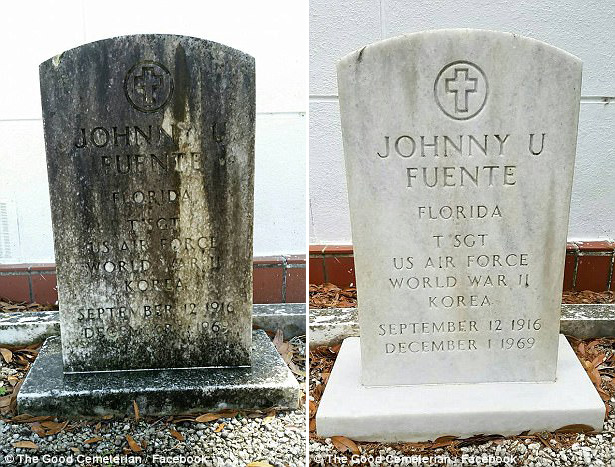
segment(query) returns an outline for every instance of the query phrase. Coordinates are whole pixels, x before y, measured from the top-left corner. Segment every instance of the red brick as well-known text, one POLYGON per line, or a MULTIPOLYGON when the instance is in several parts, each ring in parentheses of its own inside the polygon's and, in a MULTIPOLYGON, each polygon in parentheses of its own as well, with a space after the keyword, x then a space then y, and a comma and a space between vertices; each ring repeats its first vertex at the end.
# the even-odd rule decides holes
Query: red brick
POLYGON ((283 300, 282 291, 283 269, 282 267, 254 267, 253 292, 253 299, 254 303, 281 303, 283 300))
POLYGON ((322 255, 316 256, 311 256, 308 263, 309 269, 309 283, 319 285, 325 283, 324 276, 324 261, 322 255))
POLYGON ((583 252, 587 251, 590 252, 603 252, 609 255, 614 251, 615 244, 609 241, 604 240, 602 241, 596 241, 576 242, 580 251, 583 252))
POLYGON ((280 256, 262 256, 258 257, 253 257, 253 264, 256 266, 274 265, 278 265, 282 266, 284 263, 284 258, 280 256))
POLYGON ((574 290, 574 274, 576 259, 576 254, 567 254, 565 260, 565 262, 563 288, 564 291, 570 291, 574 290))
POLYGON ((57 288, 57 279, 55 274, 39 274, 35 272, 32 272, 31 277, 32 281, 33 297, 34 302, 42 304, 54 304, 58 301, 57 288))
POLYGON ((55 272, 56 268, 55 263, 33 263, 29 265, 30 267, 30 271, 34 273, 34 272, 39 271, 50 271, 55 272))
POLYGON ((0 272, 10 272, 14 273, 21 272, 29 272, 30 266, 30 264, 1 264, 0 267, 0 272))
POLYGON ((567 242, 566 246, 566 250, 567 254, 570 254, 571 252, 575 252, 579 250, 578 246, 573 242, 567 242))
POLYGON ((578 262, 576 284, 576 290, 580 291, 585 290, 600 292, 607 290, 608 284, 608 276, 611 264, 611 256, 600 256, 588 255, 578 257, 578 262))
POLYGON ((30 302, 30 295, 29 274, 21 274, 17 275, 0 275, 0 297, 9 300, 21 302, 30 302))
POLYGON ((286 257, 286 260, 288 264, 305 264, 306 260, 306 256, 304 255, 290 255, 286 257))
POLYGON ((287 268, 286 273, 286 303, 306 303, 306 268, 287 268))
POLYGON ((335 255, 340 254, 345 254, 352 255, 353 253, 353 246, 351 245, 327 245, 324 251, 325 255, 329 255, 331 254, 335 255))
POLYGON ((354 258, 350 256, 325 256, 325 280, 340 287, 346 287, 356 284, 354 270, 354 258))

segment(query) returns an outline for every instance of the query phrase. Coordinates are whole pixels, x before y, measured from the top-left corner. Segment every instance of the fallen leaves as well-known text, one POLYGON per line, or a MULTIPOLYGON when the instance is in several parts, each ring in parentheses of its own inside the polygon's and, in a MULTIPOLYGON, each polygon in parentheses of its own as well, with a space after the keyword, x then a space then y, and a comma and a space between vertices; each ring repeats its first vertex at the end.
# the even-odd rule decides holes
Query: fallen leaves
POLYGON ((169 431, 172 437, 173 437, 179 441, 181 441, 180 442, 185 440, 185 437, 179 432, 175 430, 171 429, 169 431))
POLYGON ((342 453, 346 452, 350 452, 357 455, 360 454, 359 448, 354 441, 342 436, 331 436, 331 441, 338 451, 342 453))
POLYGON ((195 418, 195 421, 201 423, 217 420, 221 418, 234 418, 238 413, 238 411, 225 411, 227 412, 212 413, 204 414, 199 416, 195 418))
POLYGON ((612 291, 598 292, 587 290, 575 292, 573 291, 565 291, 562 295, 562 303, 570 304, 579 303, 589 303, 593 304, 600 303, 615 303, 615 292, 612 291))
POLYGON ((137 443, 131 435, 127 434, 126 433, 125 437, 128 443, 130 449, 134 452, 140 452, 142 451, 142 447, 137 443))
POLYGON ((136 401, 137 400, 133 400, 133 409, 135 418, 135 422, 136 420, 138 422, 140 418, 140 414, 138 405, 136 401))
POLYGON ((84 441, 84 444, 91 444, 99 442, 103 440, 103 438, 101 437, 92 437, 94 438, 90 438, 84 441))
POLYGON ((247 464, 247 467, 273 467, 271 464, 265 461, 257 461, 247 464))
POLYGON ((279 328, 276 332, 272 342, 285 362, 294 374, 305 378, 305 371, 300 368, 300 364, 305 367, 305 359, 301 356, 301 352, 296 349, 290 341, 284 341, 283 331, 279 328))
POLYGON ((2 356, 2 357, 6 363, 11 363, 13 359, 13 353, 8 349, 4 348, 0 348, 0 353, 2 356))
POLYGON ((11 418, 11 423, 30 423, 44 421, 52 420, 54 418, 50 416, 33 416, 29 414, 21 414, 11 418))
POLYGON ((17 448, 34 449, 34 450, 38 449, 38 447, 34 442, 30 441, 20 441, 13 443, 13 447, 17 448))
POLYGON ((568 425, 555 430, 556 433, 588 433, 596 430, 591 426, 583 424, 575 424, 573 425, 568 425))
POLYGON ((263 424, 267 424, 271 422, 275 417, 276 413, 275 410, 271 410, 271 411, 267 413, 267 414, 263 420, 263 424))
POLYGON ((38 311, 57 310, 59 306, 55 305, 47 305, 35 303, 17 302, 12 301, 7 299, 0 299, 0 312, 19 312, 38 311))
POLYGON ((343 308, 356 307, 357 305, 356 287, 341 288, 331 283, 326 283, 319 285, 310 284, 309 290, 310 300, 310 308, 343 308))
POLYGON ((35 432, 39 437, 51 436, 56 434, 64 430, 68 426, 68 421, 63 422, 45 421, 40 422, 33 422, 30 426, 33 432, 35 432))
POLYGON ((615 351, 614 353, 615 342, 615 338, 600 338, 584 340, 580 340, 572 337, 568 337, 569 341, 601 398, 605 403, 605 408, 607 417, 610 409, 609 401, 615 394, 615 351))

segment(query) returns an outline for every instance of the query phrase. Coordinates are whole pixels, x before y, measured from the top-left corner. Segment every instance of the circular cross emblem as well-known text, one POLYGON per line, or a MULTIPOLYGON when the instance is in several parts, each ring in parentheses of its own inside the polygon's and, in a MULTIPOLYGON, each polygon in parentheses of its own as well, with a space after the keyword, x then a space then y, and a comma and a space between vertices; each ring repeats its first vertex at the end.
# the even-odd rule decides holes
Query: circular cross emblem
POLYGON ((173 81, 169 72, 162 64, 152 61, 145 60, 137 63, 127 72, 124 82, 124 87, 126 96, 129 102, 137 109, 144 112, 155 112, 165 105, 173 93, 173 81))
POLYGON ((488 93, 488 86, 485 74, 477 65, 466 61, 456 61, 445 66, 437 76, 434 85, 434 94, 436 102, 442 111, 451 118, 458 120, 467 120, 478 114, 485 105, 488 93))

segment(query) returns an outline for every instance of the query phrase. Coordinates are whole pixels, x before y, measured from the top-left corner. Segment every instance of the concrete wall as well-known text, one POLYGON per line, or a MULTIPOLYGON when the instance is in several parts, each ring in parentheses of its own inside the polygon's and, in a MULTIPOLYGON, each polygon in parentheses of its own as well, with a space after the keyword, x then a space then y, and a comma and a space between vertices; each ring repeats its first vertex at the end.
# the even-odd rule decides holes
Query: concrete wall
POLYGON ((310 0, 310 244, 352 244, 349 218, 340 128, 335 69, 337 60, 348 53, 365 45, 385 38, 428 29, 457 28, 481 28, 517 33, 547 42, 578 56, 584 64, 579 133, 568 240, 614 239, 615 234, 615 115, 615 5, 611 2, 598 1, 550 0, 459 0, 455 2, 440 0, 310 0))
POLYGON ((2 59, 0 78, 0 202, 8 207, 5 228, 0 224, 0 232, 9 232, 0 242, 10 242, 10 254, 0 248, 0 263, 25 262, 54 262, 54 257, 39 94, 38 64, 63 51, 92 41, 120 35, 142 33, 166 33, 190 35, 223 43, 255 56, 257 69, 257 103, 254 252, 256 256, 305 253, 306 124, 308 15, 307 1, 268 0, 261 2, 246 0, 229 0, 222 2, 142 0, 136 1, 108 0, 102 3, 84 0, 8 2, 3 4, 0 34, 0 55, 2 59))

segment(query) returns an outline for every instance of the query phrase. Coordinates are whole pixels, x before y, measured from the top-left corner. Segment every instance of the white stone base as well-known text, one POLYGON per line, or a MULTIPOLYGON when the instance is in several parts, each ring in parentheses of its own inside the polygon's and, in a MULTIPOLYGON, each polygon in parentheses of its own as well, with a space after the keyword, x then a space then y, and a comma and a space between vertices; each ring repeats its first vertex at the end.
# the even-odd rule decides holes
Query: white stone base
POLYGON ((580 424, 588 425, 601 432, 605 413, 605 406, 565 337, 560 334, 557 380, 553 383, 496 383, 367 387, 360 385, 360 345, 358 337, 347 338, 341 348, 320 403, 316 417, 317 432, 320 437, 345 436, 353 440, 390 442, 433 440, 444 435, 454 435, 464 438, 479 434, 515 435, 527 430, 531 432, 552 431, 567 425, 580 424))

